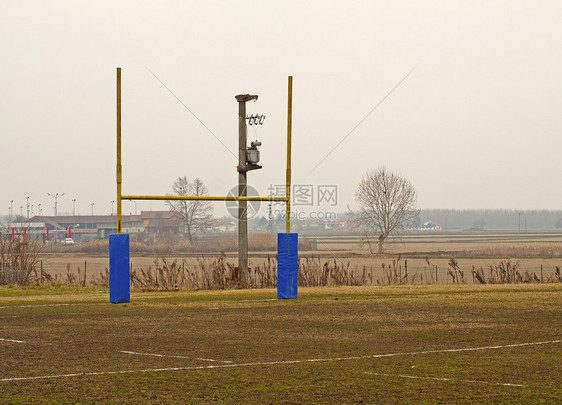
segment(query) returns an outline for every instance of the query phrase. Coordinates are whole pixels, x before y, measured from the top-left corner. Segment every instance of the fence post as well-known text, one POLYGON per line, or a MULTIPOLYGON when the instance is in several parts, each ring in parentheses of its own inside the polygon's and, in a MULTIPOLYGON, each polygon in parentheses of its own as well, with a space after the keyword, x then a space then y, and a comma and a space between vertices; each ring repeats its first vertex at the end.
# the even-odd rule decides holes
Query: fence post
POLYGON ((435 266, 435 273, 436 285, 438 282, 438 268, 436 264, 435 266))
POLYGON ((475 267, 473 264, 472 269, 472 273, 473 283, 474 285, 475 279, 475 274, 474 276, 475 271, 475 267))
POLYGON ((42 259, 40 262, 40 282, 42 285, 43 281, 43 272, 42 259))
POLYGON ((541 284, 543 281, 543 266, 541 263, 541 284))
POLYGON ((86 282, 87 272, 86 273, 87 266, 87 262, 85 259, 84 268, 84 277, 83 284, 84 288, 86 286, 86 282))

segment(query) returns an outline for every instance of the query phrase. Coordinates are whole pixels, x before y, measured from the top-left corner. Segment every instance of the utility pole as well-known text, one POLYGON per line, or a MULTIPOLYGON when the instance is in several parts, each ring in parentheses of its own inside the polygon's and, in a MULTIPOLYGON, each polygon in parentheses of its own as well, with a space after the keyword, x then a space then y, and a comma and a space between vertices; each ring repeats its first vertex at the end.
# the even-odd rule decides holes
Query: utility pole
POLYGON ((268 230, 270 234, 274 234, 274 219, 272 211, 272 204, 270 201, 268 208, 268 230))
MULTIPOLYGON (((246 112, 246 102, 259 99, 257 95, 242 94, 235 97, 238 102, 239 110, 239 162, 237 169, 239 176, 238 197, 247 197, 247 171, 254 169, 261 168, 260 166, 256 167, 248 166, 246 153, 247 149, 247 135, 246 112)), ((238 219, 238 267, 241 286, 246 288, 250 284, 248 264, 248 241, 247 218, 247 201, 239 200, 238 219)))
POLYGON ((57 201, 59 196, 62 196, 66 194, 64 193, 61 194, 57 193, 55 195, 48 193, 47 194, 49 195, 53 197, 54 197, 54 212, 55 218, 57 215, 57 201))

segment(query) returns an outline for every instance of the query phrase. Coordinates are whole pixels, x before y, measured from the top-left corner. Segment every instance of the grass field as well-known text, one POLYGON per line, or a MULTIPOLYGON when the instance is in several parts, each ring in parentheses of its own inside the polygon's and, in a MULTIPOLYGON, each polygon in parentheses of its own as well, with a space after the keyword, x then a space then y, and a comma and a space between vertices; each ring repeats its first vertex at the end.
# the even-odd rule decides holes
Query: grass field
POLYGON ((204 292, 150 293, 134 292, 129 304, 109 304, 107 291, 58 287, 27 289, 0 287, 0 403, 389 403, 562 403, 561 373, 562 347, 562 284, 535 284, 531 285, 424 285, 301 289, 297 300, 276 300, 274 290, 237 290, 204 292))

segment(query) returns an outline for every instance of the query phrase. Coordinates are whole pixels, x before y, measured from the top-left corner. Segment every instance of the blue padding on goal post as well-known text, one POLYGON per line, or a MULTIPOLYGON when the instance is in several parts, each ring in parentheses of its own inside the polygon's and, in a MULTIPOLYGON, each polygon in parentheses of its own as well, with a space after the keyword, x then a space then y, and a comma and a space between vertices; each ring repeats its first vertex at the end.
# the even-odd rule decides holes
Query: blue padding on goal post
POLYGON ((110 264, 109 275, 110 303, 123 303, 130 302, 130 282, 129 253, 129 234, 110 234, 109 239, 109 248, 110 264))
POLYGON ((297 298, 298 290, 298 233, 278 233, 278 263, 277 286, 277 299, 297 298))

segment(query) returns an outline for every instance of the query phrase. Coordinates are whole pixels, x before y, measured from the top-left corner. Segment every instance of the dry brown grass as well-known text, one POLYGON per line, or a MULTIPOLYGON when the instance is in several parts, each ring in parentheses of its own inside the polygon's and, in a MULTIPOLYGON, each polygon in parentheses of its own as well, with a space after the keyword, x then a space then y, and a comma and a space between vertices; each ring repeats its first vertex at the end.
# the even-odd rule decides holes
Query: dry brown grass
POLYGON ((32 241, 22 242, 18 240, 13 240, 0 239, 0 285, 17 284, 22 285, 26 285, 32 282, 38 282, 42 274, 38 274, 39 254, 43 246, 40 242, 32 241))
MULTIPOLYGON (((561 282, 560 267, 555 259, 545 260, 544 278, 542 261, 523 259, 519 260, 447 259, 406 259, 399 257, 356 258, 344 259, 333 257, 300 257, 299 262, 299 286, 306 286, 414 285, 425 284, 479 284, 561 282)), ((131 284, 134 289, 145 291, 174 291, 177 285, 179 289, 202 290, 239 288, 235 257, 223 254, 218 256, 178 257, 161 257, 154 259, 147 257, 131 257, 131 284)), ((56 257, 43 262, 43 284, 109 286, 108 258, 90 258, 87 264, 88 272, 86 281, 84 271, 86 261, 82 258, 67 259, 56 257)), ((269 255, 264 258, 250 258, 250 278, 252 288, 276 288, 277 261, 274 255, 269 255)))
MULTIPOLYGON (((298 260, 298 284, 302 287, 394 285, 411 285, 444 283, 463 284, 467 283, 486 284, 539 283, 562 282, 559 266, 542 280, 535 272, 521 269, 520 261, 502 260, 488 266, 487 271, 481 266, 463 270, 456 258, 449 258, 447 271, 438 278, 437 267, 428 257, 424 263, 409 271, 408 261, 399 256, 393 259, 387 258, 377 269, 372 265, 352 265, 350 261, 344 262, 334 258, 330 259, 318 257, 302 258, 298 260), (471 274, 472 280, 468 278, 471 274)), ((200 290, 214 290, 239 288, 239 279, 235 261, 223 254, 216 257, 201 256, 195 259, 157 258, 148 266, 131 266, 131 287, 143 291, 171 291, 179 289, 200 290)), ((269 255, 264 259, 250 267, 250 278, 251 288, 275 288, 277 284, 277 259, 269 255)), ((62 277, 53 277, 51 282, 71 285, 86 285, 79 266, 74 274, 67 265, 67 273, 62 277)), ((109 271, 107 267, 88 284, 109 287, 109 271)))
MULTIPOLYGON (((507 260, 503 260, 496 264, 497 265, 490 266, 487 273, 483 268, 473 270, 473 275, 478 282, 482 284, 499 284, 522 283, 540 283, 541 280, 536 273, 527 271, 521 272, 519 271, 520 263, 507 260)), ((554 273, 548 276, 545 281, 550 283, 557 282, 562 282, 560 267, 556 266, 554 273)))
POLYGON ((558 243, 532 242, 534 243, 520 243, 498 244, 489 244, 485 246, 480 246, 476 248, 468 248, 464 250, 455 252, 455 255, 461 257, 515 257, 519 258, 526 257, 557 258, 562 257, 562 244, 558 243))

